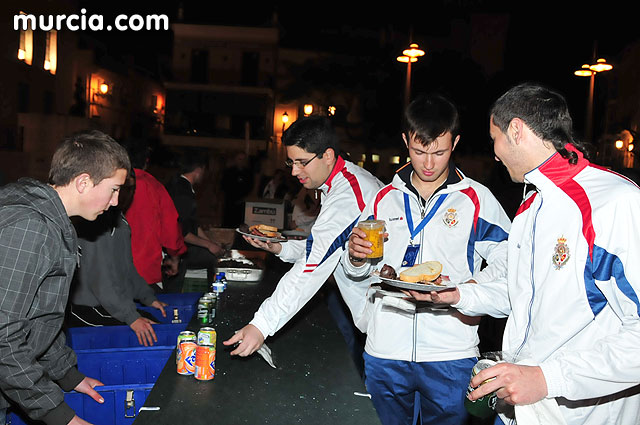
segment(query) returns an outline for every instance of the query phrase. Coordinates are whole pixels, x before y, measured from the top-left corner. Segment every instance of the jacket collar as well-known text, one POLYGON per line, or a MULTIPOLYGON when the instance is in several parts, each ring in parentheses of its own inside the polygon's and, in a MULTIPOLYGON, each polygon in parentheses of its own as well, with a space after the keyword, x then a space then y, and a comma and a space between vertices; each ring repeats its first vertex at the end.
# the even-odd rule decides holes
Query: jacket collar
POLYGON ((576 153, 579 161, 575 164, 570 164, 568 160, 564 158, 557 152, 552 155, 544 162, 534 169, 525 174, 525 182, 533 184, 537 186, 543 183, 543 177, 549 180, 557 186, 561 186, 567 181, 573 179, 577 174, 590 165, 589 160, 585 159, 582 153, 576 149, 574 145, 570 144, 566 144, 565 149, 576 153))
MULTIPOLYGON (((420 200, 420 196, 417 190, 411 181, 411 177, 414 171, 410 162, 401 167, 396 173, 394 180, 394 186, 403 186, 407 192, 414 194, 420 200)), ((453 161, 450 161, 449 166, 449 172, 446 181, 438 188, 433 192, 432 196, 436 195, 438 192, 449 189, 456 190, 458 188, 449 187, 462 182, 465 177, 461 171, 456 167, 453 161)))
POLYGON ((327 179, 319 188, 321 190, 326 194, 331 190, 332 183, 335 176, 345 168, 346 164, 344 160, 341 156, 338 156, 333 168, 330 174, 327 179))

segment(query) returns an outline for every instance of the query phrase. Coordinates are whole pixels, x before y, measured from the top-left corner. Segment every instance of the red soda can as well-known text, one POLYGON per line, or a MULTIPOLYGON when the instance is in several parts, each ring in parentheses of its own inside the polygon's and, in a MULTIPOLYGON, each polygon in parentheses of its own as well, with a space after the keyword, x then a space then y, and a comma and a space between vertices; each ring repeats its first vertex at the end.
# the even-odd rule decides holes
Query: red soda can
POLYGON ((196 349, 197 345, 195 340, 184 340, 179 343, 177 369, 177 373, 184 375, 193 375, 195 372, 195 365, 196 349))
POLYGON ((215 375, 215 360, 216 354, 215 345, 211 344, 201 344, 196 347, 195 372, 194 377, 199 380, 212 380, 215 375))

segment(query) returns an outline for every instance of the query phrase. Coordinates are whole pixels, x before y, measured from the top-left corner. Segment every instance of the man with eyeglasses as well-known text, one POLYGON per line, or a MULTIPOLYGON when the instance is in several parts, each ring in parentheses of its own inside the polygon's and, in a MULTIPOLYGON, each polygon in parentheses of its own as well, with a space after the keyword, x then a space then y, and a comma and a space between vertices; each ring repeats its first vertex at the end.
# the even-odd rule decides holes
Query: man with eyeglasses
POLYGON ((364 306, 367 286, 359 285, 347 278, 339 262, 345 244, 365 205, 365 201, 369 200, 382 185, 378 179, 365 170, 338 156, 338 138, 328 119, 319 115, 300 119, 292 124, 283 135, 283 141, 286 146, 288 158, 286 164, 291 167, 291 172, 306 189, 318 189, 321 193, 321 209, 307 239, 300 241, 291 240, 284 243, 262 242, 249 237, 244 237, 251 245, 275 254, 283 261, 296 263, 281 279, 272 295, 264 301, 249 324, 222 344, 227 345, 239 344, 230 354, 246 357, 259 349, 267 336, 271 336, 285 325, 316 293, 332 274, 345 301, 351 312, 360 311, 364 306))

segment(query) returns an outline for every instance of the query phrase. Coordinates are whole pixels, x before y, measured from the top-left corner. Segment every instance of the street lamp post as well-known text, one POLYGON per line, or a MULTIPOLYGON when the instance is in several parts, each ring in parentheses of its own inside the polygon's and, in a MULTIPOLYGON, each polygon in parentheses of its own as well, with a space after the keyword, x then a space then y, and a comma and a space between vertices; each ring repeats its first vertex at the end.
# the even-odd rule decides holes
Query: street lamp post
POLYGON ((593 142, 593 104, 595 80, 595 74, 608 71, 614 68, 611 64, 607 63, 605 59, 601 58, 589 64, 584 64, 580 69, 575 71, 574 75, 582 77, 590 77, 586 114, 585 127, 585 140, 588 142, 593 142))
POLYGON ((418 61, 418 57, 424 56, 425 51, 421 50, 417 43, 411 43, 408 49, 405 49, 402 56, 397 56, 397 61, 403 63, 407 63, 407 71, 405 84, 404 103, 404 110, 408 106, 410 97, 411 87, 411 64, 418 61))
POLYGON ((281 119, 282 123, 282 133, 284 133, 286 124, 288 123, 289 119, 288 113, 285 111, 282 115, 281 119))

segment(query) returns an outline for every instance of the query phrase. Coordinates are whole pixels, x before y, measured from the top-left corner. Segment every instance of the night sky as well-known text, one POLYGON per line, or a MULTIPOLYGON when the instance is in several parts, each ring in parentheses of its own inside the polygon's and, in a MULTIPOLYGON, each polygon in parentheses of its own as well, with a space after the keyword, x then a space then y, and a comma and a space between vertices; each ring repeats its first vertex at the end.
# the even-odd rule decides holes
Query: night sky
MULTIPOLYGON (((435 90, 444 91, 457 102, 463 114, 463 125, 476 143, 468 143, 467 148, 476 151, 489 151, 486 132, 486 113, 491 102, 508 87, 521 81, 537 81, 561 90, 568 99, 578 130, 582 129, 588 88, 588 79, 576 78, 572 72, 590 60, 596 44, 598 57, 604 57, 614 64, 625 47, 638 40, 640 31, 626 3, 608 0, 593 11, 584 4, 579 8, 568 9, 564 2, 527 2, 527 6, 514 6, 512 1, 437 0, 418 3, 413 2, 410 10, 399 3, 348 7, 343 4, 320 3, 277 5, 262 3, 255 4, 183 1, 185 22, 253 26, 270 25, 276 12, 281 33, 280 46, 334 52, 341 58, 334 64, 324 64, 300 73, 305 84, 320 87, 342 87, 362 93, 371 127, 371 143, 383 145, 398 132, 406 67, 394 59, 409 42, 409 33, 427 52, 427 56, 413 67, 413 93, 435 90), (478 13, 509 17, 503 70, 488 76, 465 54, 444 48, 433 51, 425 40, 446 38, 450 33, 453 19, 468 22, 478 13), (385 33, 386 43, 380 44, 380 33, 385 33)), ((172 37, 168 33, 129 32, 92 34, 103 41, 108 55, 133 54, 136 64, 166 77, 172 37)), ((113 14, 126 13, 166 13, 172 22, 177 22, 178 2, 118 1, 108 3, 80 2, 91 13, 113 14)), ((608 79, 598 76, 596 91, 596 103, 606 90, 608 79)))

